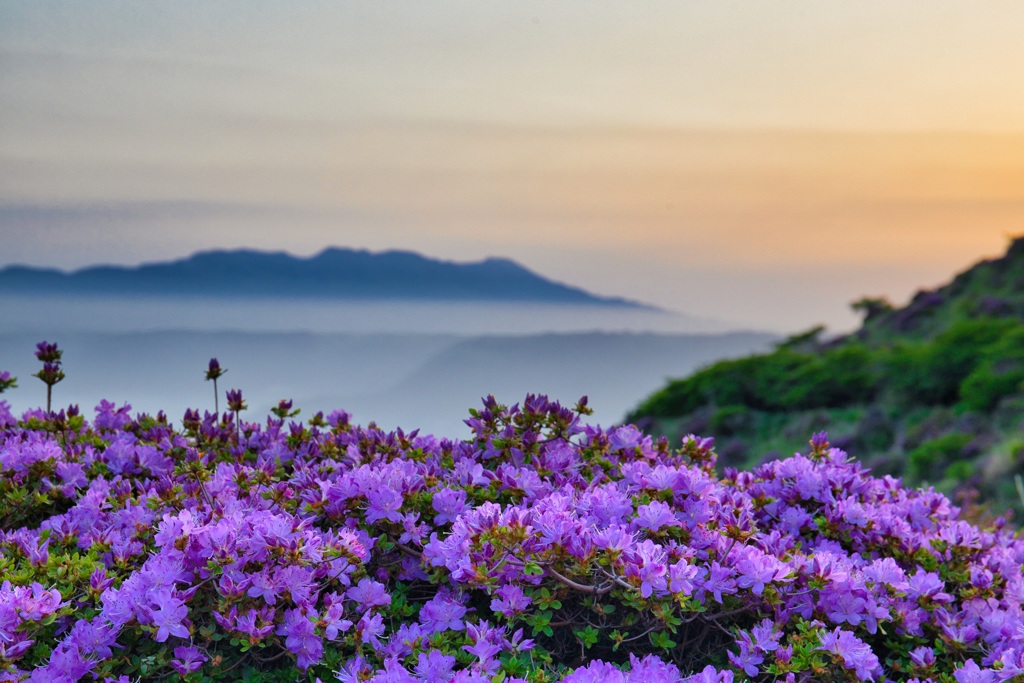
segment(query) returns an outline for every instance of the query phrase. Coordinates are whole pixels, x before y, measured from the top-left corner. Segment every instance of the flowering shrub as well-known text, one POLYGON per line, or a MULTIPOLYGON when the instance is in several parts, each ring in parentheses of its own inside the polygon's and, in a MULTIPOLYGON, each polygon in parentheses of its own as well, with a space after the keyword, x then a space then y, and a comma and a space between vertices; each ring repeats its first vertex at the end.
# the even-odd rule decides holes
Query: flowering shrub
POLYGON ((941 493, 903 488, 895 478, 875 478, 817 434, 807 453, 745 471, 716 472, 712 441, 689 435, 677 450, 628 426, 605 429, 584 424, 585 401, 570 409, 533 395, 520 406, 503 407, 490 398, 467 421, 474 435, 466 442, 353 426, 344 412, 286 423, 290 402, 263 424, 240 422, 238 405, 223 415, 187 411, 181 428, 103 401, 90 424, 76 411, 31 411, 16 419, 0 401, 0 680, 63 681, 183 679, 193 681, 535 682, 720 683, 746 681, 900 681, 973 683, 1024 680, 1024 542, 999 520, 983 529, 964 521, 941 493))

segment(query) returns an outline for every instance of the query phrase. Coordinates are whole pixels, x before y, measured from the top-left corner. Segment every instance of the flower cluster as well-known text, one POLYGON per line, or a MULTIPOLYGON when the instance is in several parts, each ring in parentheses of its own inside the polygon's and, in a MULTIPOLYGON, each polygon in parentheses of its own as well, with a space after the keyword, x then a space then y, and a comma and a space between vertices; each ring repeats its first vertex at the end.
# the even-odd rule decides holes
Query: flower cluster
POLYGON ((62 369, 62 351, 56 343, 42 341, 37 344, 36 356, 39 361, 43 363, 43 368, 34 375, 47 385, 47 412, 51 411, 52 395, 52 387, 66 377, 62 369))
POLYGON ((39 627, 39 623, 54 614, 61 605, 61 593, 56 590, 47 590, 38 583, 33 582, 30 586, 12 586, 9 581, 4 581, 0 588, 0 659, 11 660, 18 658, 33 645, 30 633, 39 627))
POLYGON ((297 423, 287 401, 263 425, 190 410, 179 430, 162 416, 132 415, 129 407, 102 402, 90 423, 80 415, 31 411, 17 419, 0 407, 0 680, 59 681, 179 678, 196 681, 385 681, 480 683, 488 681, 693 683, 851 681, 958 683, 1024 680, 1024 543, 1001 519, 981 527, 965 521, 945 497, 931 490, 914 490, 889 477, 875 478, 817 433, 808 452, 745 471, 716 472, 713 440, 689 436, 675 449, 628 426, 605 429, 583 423, 585 400, 571 409, 541 396, 507 408, 490 398, 466 420, 474 434, 465 442, 354 425, 343 411, 297 423))

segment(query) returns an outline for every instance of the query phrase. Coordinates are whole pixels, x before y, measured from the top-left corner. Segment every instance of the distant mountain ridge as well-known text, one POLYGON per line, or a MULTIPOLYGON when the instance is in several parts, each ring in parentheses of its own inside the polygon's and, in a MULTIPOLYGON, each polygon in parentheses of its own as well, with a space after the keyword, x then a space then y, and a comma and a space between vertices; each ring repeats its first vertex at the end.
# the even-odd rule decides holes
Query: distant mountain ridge
POLYGON ((242 250, 200 252, 184 259, 134 266, 93 266, 70 272, 18 265, 0 269, 0 293, 78 295, 85 294, 225 297, 229 298, 284 297, 327 299, 543 302, 548 303, 594 305, 650 309, 654 307, 620 298, 597 296, 578 288, 549 280, 508 259, 492 258, 477 262, 460 263, 435 260, 407 250, 378 252, 332 247, 306 259, 281 252, 242 250))

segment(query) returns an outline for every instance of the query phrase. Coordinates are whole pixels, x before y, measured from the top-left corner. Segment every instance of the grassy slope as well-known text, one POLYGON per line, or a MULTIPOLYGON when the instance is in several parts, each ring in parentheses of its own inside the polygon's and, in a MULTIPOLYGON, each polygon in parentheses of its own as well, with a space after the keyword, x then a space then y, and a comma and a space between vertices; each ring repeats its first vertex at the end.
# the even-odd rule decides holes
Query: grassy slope
POLYGON ((1024 238, 1017 238, 1002 258, 981 262, 937 290, 919 292, 907 306, 897 309, 880 300, 865 300, 855 305, 866 317, 860 330, 846 337, 823 343, 820 328, 791 338, 769 353, 713 364, 684 379, 673 381, 639 405, 628 418, 650 431, 676 436, 693 432, 717 437, 724 465, 747 465, 804 448, 811 431, 828 430, 833 442, 863 460, 879 474, 890 473, 917 483, 927 482, 956 495, 977 491, 996 508, 1022 507, 1014 486, 1014 476, 1024 472, 1024 253, 1024 238))

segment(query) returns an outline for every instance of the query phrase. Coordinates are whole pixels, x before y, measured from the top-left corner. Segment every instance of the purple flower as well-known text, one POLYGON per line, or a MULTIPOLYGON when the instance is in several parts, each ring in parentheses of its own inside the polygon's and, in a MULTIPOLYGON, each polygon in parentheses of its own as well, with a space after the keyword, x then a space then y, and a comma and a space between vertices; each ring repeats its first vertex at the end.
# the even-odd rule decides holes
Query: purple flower
POLYGON ((695 580, 699 572, 697 567, 683 560, 682 559, 669 567, 668 574, 668 590, 674 593, 680 593, 687 596, 692 595, 695 589, 695 580))
POLYGON ((737 667, 742 669, 746 672, 748 676, 755 677, 759 674, 759 667, 764 661, 764 656, 754 645, 749 633, 741 632, 736 642, 739 647, 739 652, 735 653, 731 651, 727 653, 730 661, 737 667))
POLYGON ((265 569, 257 573, 252 575, 250 581, 251 585, 247 593, 251 597, 263 598, 268 605, 275 605, 280 590, 277 582, 273 579, 268 571, 265 569))
POLYGON ((708 574, 699 585, 700 593, 710 592, 719 604, 723 604, 723 595, 730 594, 735 594, 737 591, 737 582, 733 579, 734 573, 731 568, 723 566, 716 561, 712 561, 708 569, 708 574))
POLYGON ((358 654, 343 663, 336 674, 337 679, 341 683, 361 683, 369 678, 371 669, 368 663, 358 654))
POLYGON ((970 581, 972 586, 983 589, 988 588, 992 583, 994 577, 991 571, 983 567, 972 567, 970 571, 970 581))
POLYGON ((862 622, 867 602, 864 598, 854 595, 849 584, 845 584, 841 590, 833 591, 829 594, 827 602, 824 596, 822 600, 824 610, 829 618, 836 624, 848 623, 852 626, 857 626, 862 622))
POLYGON ((762 621, 750 631, 751 640, 755 649, 760 652, 765 653, 776 651, 779 647, 779 640, 783 634, 776 628, 774 622, 767 618, 762 621))
POLYGON ((535 641, 532 639, 525 639, 523 629, 520 628, 515 631, 510 639, 505 642, 509 649, 515 652, 526 652, 532 650, 535 646, 535 641))
POLYGON ((62 352, 56 343, 50 343, 43 341, 38 343, 37 342, 35 355, 40 362, 47 363, 59 363, 61 360, 62 352))
MULTIPOLYGON (((301 411, 297 409, 293 411, 294 402, 290 399, 281 399, 276 406, 271 409, 271 412, 277 417, 282 420, 298 415, 301 411)), ((295 423, 293 423, 293 429, 295 429, 295 423)))
POLYGON ((276 578, 282 592, 287 592, 293 602, 300 607, 315 601, 314 592, 316 586, 309 568, 292 565, 278 571, 276 578))
POLYGON ((199 670, 204 662, 209 659, 195 646, 179 646, 174 649, 174 653, 175 659, 171 661, 171 665, 180 675, 184 676, 191 672, 199 670))
POLYGON ((368 578, 364 578, 359 581, 357 585, 348 589, 346 596, 351 600, 357 603, 357 609, 362 612, 367 611, 375 607, 390 605, 392 600, 386 589, 386 585, 368 578))
POLYGON ((227 392, 226 396, 229 410, 236 412, 239 412, 247 409, 247 405, 243 399, 241 390, 237 389, 232 389, 227 392))
POLYGON ((634 655, 630 653, 630 662, 631 668, 628 678, 629 683, 681 683, 680 671, 673 665, 668 663, 653 655, 648 655, 641 660, 634 655))
POLYGON ((329 603, 327 610, 324 614, 323 619, 325 626, 325 637, 331 640, 336 640, 340 634, 348 631, 353 625, 352 621, 344 618, 344 604, 340 597, 329 603))
POLYGON ((667 564, 667 556, 664 548, 648 539, 637 544, 629 559, 630 563, 626 565, 626 575, 640 578, 640 592, 643 598, 649 598, 654 593, 663 594, 667 589, 666 576, 668 572, 667 564))
POLYGON ((609 443, 613 450, 632 450, 640 445, 643 437, 640 431, 634 425, 628 425, 618 428, 609 436, 609 443))
POLYGON ((905 590, 908 586, 906 574, 900 566, 891 558, 882 558, 865 567, 863 571, 865 577, 871 581, 878 583, 885 583, 897 590, 905 590))
POLYGON ((226 369, 222 369, 217 358, 211 358, 204 378, 208 381, 217 379, 227 371, 226 369))
POLYGON ((416 676, 426 683, 447 683, 456 662, 455 657, 450 656, 434 650, 425 653, 421 652, 418 656, 418 662, 415 668, 416 676))
POLYGON ((11 376, 8 371, 0 372, 0 393, 2 393, 6 390, 17 386, 17 379, 11 376))
POLYGON ((981 669, 976 662, 972 660, 967 660, 963 667, 955 671, 954 676, 957 683, 996 683, 998 680, 996 672, 990 669, 981 669))
POLYGON ((27 493, 25 511, 11 505, 0 543, 11 568, 42 571, 59 553, 95 557, 99 568, 79 587, 0 584, 0 680, 67 681, 118 676, 132 665, 122 645, 149 638, 166 674, 197 677, 210 665, 212 637, 236 640, 238 648, 218 649, 218 671, 239 664, 242 649, 280 647, 309 672, 329 662, 343 683, 489 683, 513 657, 534 673, 553 670, 529 654, 534 645, 522 628, 542 609, 558 613, 567 637, 591 614, 607 622, 648 625, 672 605, 699 620, 716 619, 736 640, 716 653, 678 651, 682 669, 653 657, 612 664, 594 660, 563 677, 567 682, 724 683, 751 678, 804 683, 830 674, 807 671, 809 661, 844 680, 882 680, 881 659, 903 669, 889 677, 967 683, 1005 683, 1024 676, 1024 542, 1003 520, 974 527, 941 493, 909 489, 892 477, 876 478, 836 449, 769 462, 747 471, 714 472, 709 444, 693 436, 676 453, 630 428, 581 427, 554 402, 532 396, 520 409, 489 401, 473 420, 474 439, 462 442, 356 426, 346 417, 285 426, 281 418, 248 424, 243 442, 233 417, 191 415, 186 431, 102 402, 92 423, 61 422, 38 409, 15 421, 0 401, 0 476, 27 493), (617 608, 606 621, 590 607, 617 608), (580 583, 608 589, 595 596, 580 583), (74 605, 63 605, 61 594, 76 596, 74 605))
POLYGON ((409 655, 416 649, 422 647, 426 640, 422 627, 416 622, 406 622, 401 624, 397 630, 393 633, 386 648, 382 652, 387 656, 403 658, 409 655))
POLYGON ((369 644, 376 648, 380 649, 382 645, 379 639, 384 633, 385 629, 383 619, 379 614, 373 613, 365 613, 356 626, 361 643, 369 644))
POLYGON ((517 613, 523 611, 529 607, 532 601, 523 591, 519 586, 512 584, 504 584, 494 591, 495 596, 491 602, 491 609, 510 618, 517 613))
POLYGON ((872 680, 875 673, 881 670, 879 660, 868 645, 849 632, 837 628, 833 631, 823 633, 821 637, 821 645, 818 649, 828 652, 840 658, 847 669, 853 669, 859 680, 872 680))
POLYGON ((740 552, 742 558, 736 565, 737 576, 736 584, 741 588, 749 588, 755 595, 760 596, 768 583, 784 579, 791 571, 773 556, 765 554, 752 547, 743 547, 740 552))
POLYGON ((85 469, 81 463, 73 462, 59 462, 56 466, 56 473, 63 483, 62 490, 67 497, 73 497, 76 489, 84 487, 90 482, 86 475, 85 469))
POLYGON ((310 666, 319 662, 323 654, 323 644, 321 638, 316 635, 314 626, 301 609, 292 609, 285 612, 285 619, 277 628, 276 633, 286 638, 285 645, 293 654, 297 655, 297 664, 299 668, 305 670, 310 666))
POLYGON ((829 447, 829 437, 827 431, 821 431, 813 434, 810 443, 810 444, 815 453, 820 453, 829 447))
POLYGON ((247 635, 252 642, 257 642, 274 631, 274 623, 275 611, 272 607, 264 606, 258 610, 254 609, 249 610, 242 614, 237 616, 237 608, 233 606, 227 618, 215 612, 213 617, 225 627, 247 635))
MULTIPOLYGON (((21 619, 31 621, 38 621, 53 613, 61 606, 62 600, 61 593, 57 589, 47 590, 39 583, 34 583, 27 587, 18 587, 12 588, 9 582, 5 581, 0 591, 9 592, 12 604, 17 605, 16 609, 21 619)), ((4 596, 0 596, 1 601, 4 596)))
POLYGON ((62 371, 60 363, 54 363, 46 362, 41 370, 34 375, 43 381, 46 385, 51 386, 59 382, 65 378, 65 373, 62 371))
POLYGON ((99 620, 90 621, 84 620, 78 620, 69 632, 65 643, 78 649, 81 653, 93 655, 96 660, 107 659, 112 656, 118 633, 118 629, 112 625, 103 623, 99 620))
POLYGON ((578 668, 570 674, 562 678, 561 683, 627 683, 626 675, 619 669, 612 664, 597 660, 590 663, 585 667, 578 668))
POLYGON ((475 668, 488 675, 493 675, 499 665, 496 657, 507 645, 503 637, 503 633, 486 621, 482 621, 476 624, 468 624, 466 628, 470 643, 462 648, 477 657, 475 668))
POLYGON ((432 500, 432 507, 437 513, 434 518, 434 524, 438 526, 454 521, 459 514, 465 509, 466 495, 466 491, 461 489, 456 490, 445 488, 435 493, 432 500))
POLYGON ((733 683, 734 677, 732 671, 722 671, 720 672, 711 665, 707 665, 700 674, 695 674, 683 680, 683 683, 733 683))
POLYGON ((181 638, 186 638, 190 636, 189 630, 185 623, 188 614, 188 610, 183 601, 169 588, 161 588, 150 595, 152 625, 156 627, 157 631, 154 639, 158 642, 164 642, 172 635, 181 638))
POLYGON ((952 601, 952 597, 944 591, 945 585, 936 572, 926 572, 921 568, 908 580, 908 596, 920 602, 928 602, 947 603, 952 601))
POLYGON ((663 527, 670 526, 680 526, 672 510, 666 503, 659 501, 655 501, 649 504, 642 505, 638 508, 636 517, 634 523, 636 527, 649 529, 655 531, 663 527))
POLYGON ((433 598, 423 605, 420 611, 419 620, 428 633, 432 633, 449 630, 459 631, 464 629, 465 625, 462 620, 467 613, 467 609, 458 598, 445 589, 441 589, 433 598))
POLYGON ((393 489, 385 486, 369 491, 367 495, 368 503, 366 518, 367 522, 372 524, 384 519, 395 522, 402 522, 402 515, 400 511, 403 501, 402 495, 393 489))
POLYGON ((927 669, 933 666, 935 662, 935 654, 933 648, 923 646, 914 649, 909 652, 909 656, 912 664, 916 667, 922 669, 927 669))
POLYGON ((33 682, 60 683, 77 681, 89 673, 97 664, 96 660, 87 659, 74 641, 64 641, 53 652, 47 665, 36 669, 28 680, 33 682))
POLYGON ((417 680, 405 669, 397 658, 390 657, 385 659, 384 664, 384 669, 376 673, 373 677, 369 679, 368 683, 417 683, 417 680))

